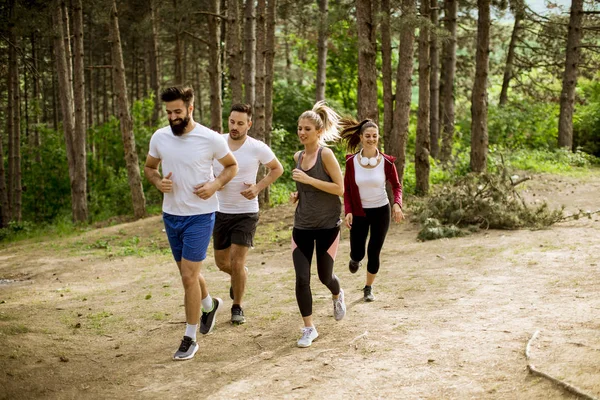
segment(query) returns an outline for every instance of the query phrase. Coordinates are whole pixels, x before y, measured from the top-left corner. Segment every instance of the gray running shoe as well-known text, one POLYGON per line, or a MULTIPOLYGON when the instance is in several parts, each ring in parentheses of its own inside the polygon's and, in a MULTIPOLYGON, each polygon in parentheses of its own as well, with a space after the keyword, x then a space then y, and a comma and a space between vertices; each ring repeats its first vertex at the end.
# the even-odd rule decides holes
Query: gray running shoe
POLYGON ((315 327, 305 327, 303 328, 302 329, 302 337, 298 340, 297 345, 297 346, 301 348, 305 348, 311 346, 312 342, 318 337, 318 333, 315 327))
POLYGON ((231 323, 237 325, 244 324, 246 321, 243 310, 241 307, 232 307, 231 310, 231 323))
POLYGON ((199 348, 198 343, 188 336, 184 336, 180 346, 174 355, 172 359, 179 361, 184 360, 188 360, 194 357, 199 348))
POLYGON ((370 286, 365 286, 363 290, 364 294, 364 301, 367 302, 371 302, 375 300, 375 298, 372 292, 372 287, 370 286))
POLYGON ((219 312, 221 307, 223 303, 222 299, 218 298, 213 298, 213 309, 208 312, 202 312, 200 324, 200 333, 205 335, 211 333, 213 329, 216 320, 216 316, 217 312, 219 312))
POLYGON ((333 308, 334 308, 333 312, 335 320, 339 321, 339 320, 343 319, 346 313, 346 307, 344 299, 344 292, 341 288, 340 291, 338 299, 334 300, 333 301, 333 308))
POLYGON ((362 264, 360 263, 362 262, 353 261, 355 260, 350 259, 349 264, 349 269, 352 274, 356 273, 362 264))

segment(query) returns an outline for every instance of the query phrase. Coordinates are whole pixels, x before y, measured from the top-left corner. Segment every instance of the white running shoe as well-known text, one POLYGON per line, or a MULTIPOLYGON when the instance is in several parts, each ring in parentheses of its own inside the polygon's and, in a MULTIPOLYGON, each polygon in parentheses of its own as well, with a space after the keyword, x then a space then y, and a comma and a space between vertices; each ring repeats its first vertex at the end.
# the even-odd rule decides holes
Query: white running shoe
POLYGON ((301 348, 305 348, 311 346, 312 342, 318 337, 318 333, 315 327, 306 327, 302 328, 302 337, 298 340, 297 345, 301 348))
POLYGON ((343 319, 346 313, 346 307, 344 297, 344 292, 340 287, 340 292, 338 298, 338 299, 333 300, 333 306, 334 310, 333 311, 334 317, 336 321, 343 319))

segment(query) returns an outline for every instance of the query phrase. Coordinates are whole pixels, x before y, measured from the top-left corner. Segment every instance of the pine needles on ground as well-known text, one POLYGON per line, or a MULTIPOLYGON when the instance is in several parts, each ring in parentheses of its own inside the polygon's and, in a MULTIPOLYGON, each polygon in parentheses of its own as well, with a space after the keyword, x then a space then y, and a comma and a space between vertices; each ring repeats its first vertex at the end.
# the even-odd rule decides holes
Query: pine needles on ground
POLYGON ((539 229, 547 227, 563 219, 563 209, 550 209, 546 202, 536 205, 529 205, 520 196, 514 187, 526 179, 513 182, 505 169, 498 173, 472 174, 462 177, 450 186, 445 186, 415 207, 415 214, 422 227, 417 239, 424 241, 448 237, 463 236, 476 229, 518 229, 522 228, 539 229))

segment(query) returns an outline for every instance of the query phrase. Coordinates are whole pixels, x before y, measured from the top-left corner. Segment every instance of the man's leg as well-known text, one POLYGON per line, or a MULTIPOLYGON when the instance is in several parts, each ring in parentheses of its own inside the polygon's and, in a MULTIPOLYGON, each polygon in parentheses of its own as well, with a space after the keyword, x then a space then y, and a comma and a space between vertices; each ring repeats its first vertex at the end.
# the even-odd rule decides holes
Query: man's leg
POLYGON ((230 263, 233 292, 234 295, 233 304, 241 306, 243 299, 247 279, 247 275, 245 267, 246 263, 246 259, 249 247, 235 244, 232 244, 231 249, 231 254, 230 263))
POLYGON ((186 317, 186 322, 191 325, 197 325, 200 318, 200 306, 203 296, 201 286, 204 286, 204 290, 207 292, 205 281, 200 272, 202 261, 194 262, 184 259, 178 263, 184 291, 184 302, 186 317), (199 283, 203 281, 203 285, 199 283))
POLYGON ((222 271, 232 276, 231 261, 231 257, 230 253, 231 247, 228 247, 220 250, 214 249, 214 256, 215 262, 218 268, 222 271))

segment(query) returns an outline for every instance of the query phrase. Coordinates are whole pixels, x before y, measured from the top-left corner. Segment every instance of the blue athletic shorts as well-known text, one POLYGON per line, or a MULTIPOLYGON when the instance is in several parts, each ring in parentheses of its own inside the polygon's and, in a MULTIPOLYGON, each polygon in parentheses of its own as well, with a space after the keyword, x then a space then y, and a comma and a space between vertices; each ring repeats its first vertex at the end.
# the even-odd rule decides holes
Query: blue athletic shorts
POLYGON ((215 213, 211 213, 191 216, 179 216, 163 213, 163 218, 165 229, 174 258, 177 263, 183 258, 189 261, 195 262, 202 261, 206 258, 206 253, 211 237, 215 221, 215 213))

